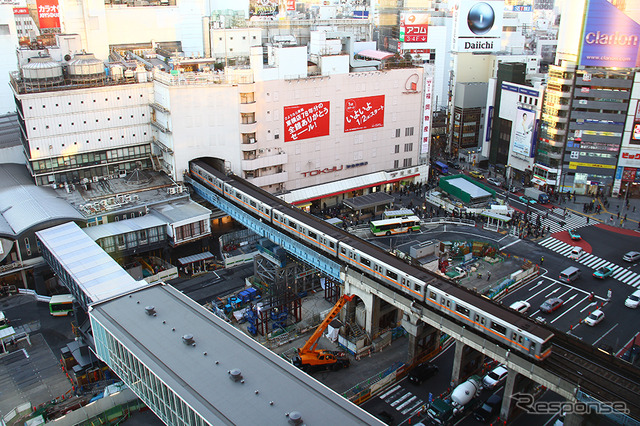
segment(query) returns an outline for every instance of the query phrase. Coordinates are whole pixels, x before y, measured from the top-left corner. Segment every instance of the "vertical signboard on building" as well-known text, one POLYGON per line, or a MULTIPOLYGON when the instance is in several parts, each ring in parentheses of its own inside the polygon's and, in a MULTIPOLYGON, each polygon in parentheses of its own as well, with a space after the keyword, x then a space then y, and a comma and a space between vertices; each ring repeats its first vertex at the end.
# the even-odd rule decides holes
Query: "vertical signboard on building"
POLYGON ((423 83, 424 92, 423 121, 421 149, 421 154, 428 155, 430 150, 430 145, 432 122, 432 102, 433 80, 433 76, 428 76, 425 71, 424 85, 423 83))
POLYGON ((519 108, 517 110, 515 123, 513 131, 512 144, 512 152, 527 158, 531 157, 531 144, 534 132, 535 112, 519 108))
POLYGON ((385 96, 382 95, 368 97, 345 99, 344 132, 348 132, 376 128, 384 126, 384 112, 385 96))
POLYGON ((454 23, 455 27, 454 32, 454 49, 459 52, 486 52, 499 51, 501 47, 502 27, 503 23, 504 1, 499 1, 489 0, 485 1, 467 0, 462 0, 454 11, 454 23))
POLYGON ((638 52, 640 45, 640 15, 636 6, 631 2, 619 2, 620 9, 606 0, 589 0, 581 41, 580 66, 615 67, 631 68, 640 66, 640 59, 638 52))
POLYGON ((295 11, 296 9, 295 4, 296 6, 296 4, 295 0, 286 0, 286 10, 289 11, 295 11))
POLYGON ((416 14, 402 13, 400 19, 400 30, 399 41, 407 43, 422 43, 427 42, 429 19, 429 14, 416 14))
POLYGON ((329 117, 329 102, 318 102, 284 107, 285 142, 287 142, 329 135, 330 122, 329 117))
POLYGON ((249 0, 249 17, 258 16, 275 16, 278 14, 279 0, 249 0))
POLYGON ((58 0, 37 0, 38 25, 41 30, 44 29, 60 28, 59 11, 58 0))

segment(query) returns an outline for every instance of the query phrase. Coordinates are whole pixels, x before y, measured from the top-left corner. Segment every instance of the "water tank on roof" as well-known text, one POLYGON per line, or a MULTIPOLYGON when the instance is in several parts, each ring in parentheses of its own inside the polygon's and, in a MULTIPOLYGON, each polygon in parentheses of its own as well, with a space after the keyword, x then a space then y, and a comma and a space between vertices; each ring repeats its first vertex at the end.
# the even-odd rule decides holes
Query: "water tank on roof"
POLYGON ((62 83, 64 79, 62 69, 61 63, 55 61, 49 56, 41 56, 30 58, 28 63, 24 64, 21 68, 23 79, 27 85, 43 85, 41 84, 53 85, 62 83))
POLYGON ((124 69, 121 65, 117 65, 112 67, 111 67, 110 71, 112 80, 117 81, 122 80, 123 78, 124 69))
POLYGON ((100 59, 95 58, 93 54, 88 54, 84 53, 74 55, 74 57, 68 64, 68 73, 69 79, 73 82, 84 83, 104 80, 105 76, 104 63, 100 59))

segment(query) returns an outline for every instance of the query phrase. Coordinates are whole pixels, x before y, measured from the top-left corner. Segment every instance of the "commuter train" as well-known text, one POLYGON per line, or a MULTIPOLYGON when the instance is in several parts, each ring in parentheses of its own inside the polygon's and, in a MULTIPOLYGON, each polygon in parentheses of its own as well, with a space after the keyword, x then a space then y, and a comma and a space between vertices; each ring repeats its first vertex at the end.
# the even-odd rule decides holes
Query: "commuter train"
POLYGON ((397 291, 404 293, 415 301, 441 313, 460 324, 474 328, 500 344, 536 360, 542 360, 551 353, 552 332, 546 328, 513 311, 494 303, 421 268, 409 264, 383 250, 289 204, 236 176, 223 174, 203 159, 190 161, 189 176, 261 220, 268 222, 288 235, 309 246, 322 251, 328 256, 358 270, 367 276, 397 291))

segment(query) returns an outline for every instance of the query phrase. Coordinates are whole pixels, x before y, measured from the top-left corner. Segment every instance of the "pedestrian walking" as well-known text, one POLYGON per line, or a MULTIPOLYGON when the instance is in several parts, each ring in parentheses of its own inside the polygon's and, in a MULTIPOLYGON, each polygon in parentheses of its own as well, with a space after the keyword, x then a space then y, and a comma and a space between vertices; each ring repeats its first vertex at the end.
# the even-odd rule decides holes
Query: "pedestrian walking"
POLYGON ((625 212, 624 219, 625 223, 627 220, 627 215, 625 212))
POLYGON ((588 215, 586 218, 586 222, 588 226, 590 219, 590 218, 588 215))
POLYGON ((623 219, 620 219, 620 227, 623 227, 623 219))
POLYGON ((541 255, 540 261, 540 265, 542 265, 544 261, 544 257, 542 256, 541 255))
POLYGON ((611 300, 612 295, 612 291, 613 290, 609 289, 607 295, 607 300, 611 300))
POLYGON ((491 277, 491 271, 488 271, 487 276, 487 281, 489 281, 491 277))

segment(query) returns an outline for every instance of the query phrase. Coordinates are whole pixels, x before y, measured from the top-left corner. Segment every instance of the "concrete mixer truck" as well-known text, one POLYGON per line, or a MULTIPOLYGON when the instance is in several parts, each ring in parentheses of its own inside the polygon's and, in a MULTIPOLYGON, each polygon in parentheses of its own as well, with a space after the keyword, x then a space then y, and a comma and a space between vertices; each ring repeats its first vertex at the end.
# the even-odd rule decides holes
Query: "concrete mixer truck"
POLYGON ((482 388, 480 376, 473 375, 468 380, 457 386, 449 396, 445 398, 437 398, 430 404, 427 410, 428 417, 434 422, 441 425, 448 425, 453 423, 457 419, 466 411, 473 408, 474 404, 474 400, 478 397, 482 388))

